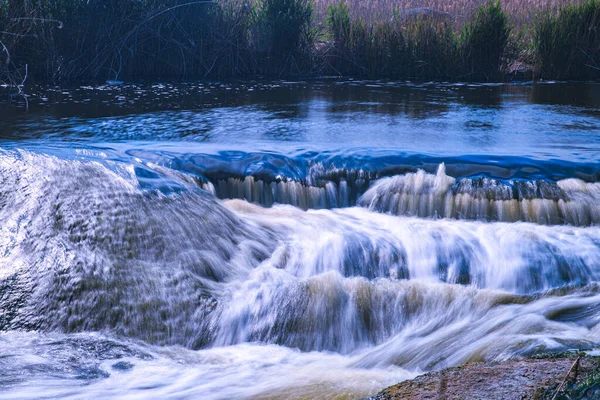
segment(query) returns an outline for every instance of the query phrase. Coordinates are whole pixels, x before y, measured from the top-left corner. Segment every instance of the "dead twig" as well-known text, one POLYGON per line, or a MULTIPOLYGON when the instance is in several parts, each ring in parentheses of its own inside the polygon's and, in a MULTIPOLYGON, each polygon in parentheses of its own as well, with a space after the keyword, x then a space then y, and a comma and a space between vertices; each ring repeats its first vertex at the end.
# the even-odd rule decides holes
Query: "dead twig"
POLYGON ((552 400, 555 400, 558 395, 560 392, 566 381, 573 370, 578 364, 580 360, 581 356, 578 356, 577 358, 565 376, 562 382, 557 389, 554 394, 552 398, 552 400))
POLYGON ((57 23, 58 25, 58 29, 62 29, 64 25, 62 21, 54 19, 41 18, 27 17, 19 17, 17 18, 10 18, 10 20, 14 22, 27 21, 46 22, 57 23))
POLYGON ((10 53, 8 49, 5 44, 1 41, 0 42, 0 46, 2 47, 2 51, 6 53, 7 57, 6 63, 7 67, 10 63, 10 53))
POLYGON ((19 92, 22 92, 22 89, 27 79, 28 75, 28 64, 26 64, 25 67, 25 74, 20 85, 19 86, 18 84, 19 92))

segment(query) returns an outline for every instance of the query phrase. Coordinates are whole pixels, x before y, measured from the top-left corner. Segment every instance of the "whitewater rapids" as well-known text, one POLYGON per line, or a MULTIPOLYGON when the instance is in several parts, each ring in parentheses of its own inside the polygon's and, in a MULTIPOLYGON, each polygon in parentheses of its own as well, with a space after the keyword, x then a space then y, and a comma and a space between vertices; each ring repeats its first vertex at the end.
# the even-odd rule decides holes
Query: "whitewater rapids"
POLYGON ((281 180, 268 189, 270 204, 262 204, 253 177, 238 181, 248 189, 240 196, 226 195, 227 186, 141 160, 125 162, 77 156, 63 158, 31 151, 17 150, 0 153, 0 350, 0 398, 27 398, 33 389, 52 397, 82 398, 134 397, 151 393, 154 397, 257 398, 354 398, 375 393, 385 386, 420 373, 473 361, 503 360, 548 351, 594 347, 600 345, 600 236, 597 183, 570 178, 549 184, 551 191, 535 190, 496 188, 496 197, 481 201, 441 167, 435 175, 420 171, 388 177, 371 177, 360 194, 337 181, 325 186, 281 180), (470 201, 469 212, 459 209, 470 201), (147 187, 148 175, 155 186, 147 187))

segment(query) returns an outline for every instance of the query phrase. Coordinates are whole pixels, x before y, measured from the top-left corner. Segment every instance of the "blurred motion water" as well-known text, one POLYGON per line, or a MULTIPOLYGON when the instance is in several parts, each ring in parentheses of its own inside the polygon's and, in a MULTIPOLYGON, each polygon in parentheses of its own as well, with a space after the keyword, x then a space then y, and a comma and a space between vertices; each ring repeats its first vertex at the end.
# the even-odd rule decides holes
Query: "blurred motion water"
POLYGON ((475 85, 321 81, 311 82, 148 84, 62 88, 34 87, 27 98, 0 96, 0 398, 324 398, 360 398, 420 373, 474 361, 499 361, 543 352, 600 346, 600 86, 596 84, 475 85))

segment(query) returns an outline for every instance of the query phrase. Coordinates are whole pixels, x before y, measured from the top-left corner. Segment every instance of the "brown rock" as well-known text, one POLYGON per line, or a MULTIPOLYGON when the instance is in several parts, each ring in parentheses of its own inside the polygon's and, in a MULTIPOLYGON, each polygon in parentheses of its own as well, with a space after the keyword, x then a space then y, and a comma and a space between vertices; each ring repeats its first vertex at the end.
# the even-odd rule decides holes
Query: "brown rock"
MULTIPOLYGON (((419 376, 412 380, 399 383, 384 390, 371 399, 376 400, 415 400, 434 399, 438 400, 463 399, 483 399, 487 400, 498 399, 504 400, 509 399, 542 399, 550 387, 558 387, 574 364, 576 358, 550 358, 548 359, 531 359, 498 363, 485 363, 469 364, 419 376)), ((592 372, 599 360, 589 357, 583 357, 570 373, 568 379, 572 380, 592 372)))

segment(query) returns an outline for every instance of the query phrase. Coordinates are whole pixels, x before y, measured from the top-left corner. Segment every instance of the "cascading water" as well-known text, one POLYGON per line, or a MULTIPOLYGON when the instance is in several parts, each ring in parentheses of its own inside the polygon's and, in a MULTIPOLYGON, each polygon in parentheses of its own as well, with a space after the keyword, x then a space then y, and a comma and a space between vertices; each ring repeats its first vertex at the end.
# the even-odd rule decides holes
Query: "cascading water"
POLYGON ((423 170, 377 179, 377 174, 369 174, 362 170, 342 170, 327 176, 312 174, 303 179, 280 179, 269 181, 258 179, 251 175, 242 179, 233 177, 222 179, 208 180, 200 186, 220 198, 237 198, 269 207, 275 204, 288 204, 304 209, 341 208, 356 205, 379 212, 428 218, 444 218, 512 222, 520 221, 551 225, 562 224, 585 226, 600 223, 600 212, 597 207, 600 196, 600 183, 588 183, 580 179, 572 178, 551 182, 540 180, 511 180, 505 182, 485 177, 456 179, 445 174, 445 164, 440 164, 436 174, 429 174, 423 170), (376 182, 370 188, 368 182, 376 182))
POLYGON ((56 145, 9 141, 0 154, 0 399, 38 397, 85 398, 145 397, 170 398, 360 398, 419 373, 475 361, 498 361, 550 351, 596 347, 600 342, 600 185, 595 164, 521 158, 501 164, 491 157, 446 157, 312 152, 238 151, 201 152, 202 146, 166 149, 144 143, 56 145))

